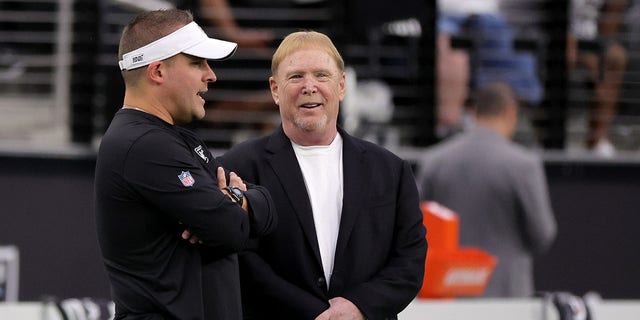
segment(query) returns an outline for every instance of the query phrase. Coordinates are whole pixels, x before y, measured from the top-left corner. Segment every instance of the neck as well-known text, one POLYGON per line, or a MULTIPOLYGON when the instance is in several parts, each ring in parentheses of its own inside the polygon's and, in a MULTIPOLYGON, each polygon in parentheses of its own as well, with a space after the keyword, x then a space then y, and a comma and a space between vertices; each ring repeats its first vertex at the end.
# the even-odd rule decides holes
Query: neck
POLYGON ((511 139, 513 132, 512 128, 506 122, 496 118, 476 118, 476 126, 482 128, 488 129, 497 133, 506 139, 511 139))
POLYGON ((131 109, 139 111, 146 113, 149 113, 146 110, 133 106, 128 105, 124 104, 122 108, 125 109, 131 109))
POLYGON ((123 105, 123 109, 132 109, 144 112, 151 115, 155 116, 166 122, 170 124, 174 124, 173 118, 171 116, 165 108, 160 107, 161 105, 153 102, 153 99, 145 98, 144 97, 138 98, 130 94, 125 93, 125 97, 123 105))
POLYGON ((323 146, 330 145, 333 141, 337 134, 337 129, 329 130, 325 130, 305 131, 296 127, 292 128, 288 128, 285 126, 283 126, 284 131, 286 136, 292 141, 297 144, 303 146, 323 146))

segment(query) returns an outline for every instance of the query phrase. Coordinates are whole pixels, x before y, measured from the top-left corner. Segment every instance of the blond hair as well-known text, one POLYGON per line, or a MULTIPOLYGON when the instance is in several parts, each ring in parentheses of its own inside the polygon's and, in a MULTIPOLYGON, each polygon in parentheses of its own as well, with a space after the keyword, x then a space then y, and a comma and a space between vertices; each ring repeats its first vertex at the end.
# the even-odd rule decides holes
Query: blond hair
POLYGON ((300 31, 289 34, 285 37, 275 52, 272 58, 271 71, 274 76, 280 64, 286 57, 295 52, 304 49, 320 49, 326 51, 334 60, 340 71, 344 71, 344 61, 337 49, 329 37, 322 33, 314 31, 300 31))

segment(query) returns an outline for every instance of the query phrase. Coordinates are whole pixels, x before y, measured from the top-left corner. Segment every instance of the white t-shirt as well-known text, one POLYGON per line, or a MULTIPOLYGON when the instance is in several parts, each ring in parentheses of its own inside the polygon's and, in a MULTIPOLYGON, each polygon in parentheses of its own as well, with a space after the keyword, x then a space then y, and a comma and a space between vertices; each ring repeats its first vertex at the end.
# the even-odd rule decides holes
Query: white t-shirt
POLYGON ((343 182, 342 137, 338 134, 330 145, 324 146, 301 146, 291 142, 303 175, 307 191, 309 195, 312 209, 316 233, 327 286, 329 286, 333 267, 343 201, 343 182))

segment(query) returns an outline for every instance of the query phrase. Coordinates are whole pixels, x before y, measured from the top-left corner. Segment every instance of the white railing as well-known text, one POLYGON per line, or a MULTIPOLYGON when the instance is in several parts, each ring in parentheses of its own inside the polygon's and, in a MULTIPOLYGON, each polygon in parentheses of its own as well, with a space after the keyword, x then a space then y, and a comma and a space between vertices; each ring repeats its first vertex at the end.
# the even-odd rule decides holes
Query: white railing
MULTIPOLYGON (((410 320, 437 319, 443 320, 559 320, 560 316, 555 307, 542 299, 462 299, 460 300, 417 300, 411 303, 404 311, 399 314, 399 319, 410 320)), ((0 319, 41 320, 56 320, 63 319, 59 309, 50 303, 36 302, 20 302, 18 303, 0 303, 0 319)), ((640 300, 602 300, 590 306, 591 318, 595 320, 640 320, 640 300)))
POLYGON ((72 46, 73 0, 34 0, 14 1, 0 0, 0 66, 0 133, 0 144, 5 145, 25 145, 40 141, 44 145, 58 144, 68 139, 70 103, 71 51, 72 46))

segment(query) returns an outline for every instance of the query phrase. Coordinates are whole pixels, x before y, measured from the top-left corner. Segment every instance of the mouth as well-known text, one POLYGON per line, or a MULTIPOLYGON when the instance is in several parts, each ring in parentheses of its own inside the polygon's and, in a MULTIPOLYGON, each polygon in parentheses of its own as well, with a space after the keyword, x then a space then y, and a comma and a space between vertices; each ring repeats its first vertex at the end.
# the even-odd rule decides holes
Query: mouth
POLYGON ((205 93, 208 91, 204 90, 206 91, 200 91, 196 93, 197 96, 204 101, 205 101, 205 93))
POLYGON ((312 109, 318 107, 322 106, 321 105, 320 103, 306 103, 301 105, 300 104, 300 108, 308 109, 312 109))

